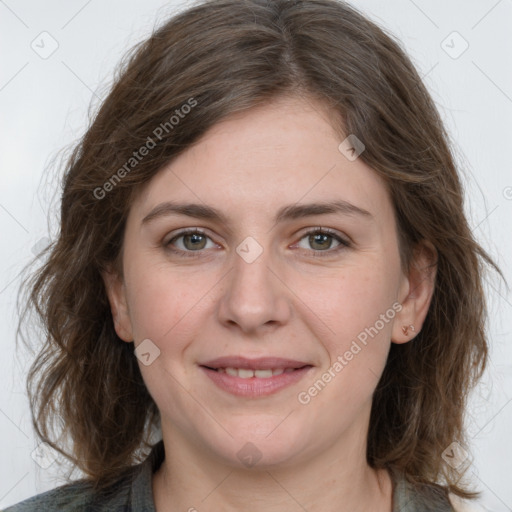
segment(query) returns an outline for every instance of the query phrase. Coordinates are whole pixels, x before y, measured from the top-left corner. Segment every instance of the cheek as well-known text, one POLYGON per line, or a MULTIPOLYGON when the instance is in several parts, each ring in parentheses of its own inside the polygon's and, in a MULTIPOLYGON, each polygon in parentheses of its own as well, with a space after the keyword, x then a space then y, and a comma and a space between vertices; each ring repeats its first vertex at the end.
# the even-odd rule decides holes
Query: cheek
POLYGON ((323 345, 327 356, 316 380, 307 384, 303 390, 309 395, 309 388, 319 408, 323 406, 343 417, 349 417, 370 401, 385 366, 390 346, 391 330, 396 312, 392 307, 395 301, 394 288, 390 275, 383 275, 377 263, 359 269, 354 267, 348 272, 341 273, 335 284, 331 284, 327 292, 315 287, 309 287, 310 293, 304 300, 316 314, 317 336, 323 345))
POLYGON ((377 328, 384 336, 390 333, 394 312, 392 306, 396 299, 394 282, 390 272, 386 273, 381 271, 379 265, 375 263, 361 268, 352 267, 325 281, 315 279, 315 285, 303 283, 301 295, 301 300, 313 310, 320 322, 324 324, 325 339, 328 340, 332 349, 342 349, 360 334, 377 323, 377 328), (379 319, 387 313, 384 323, 379 319))
MULTIPOLYGON (((149 267, 146 263, 145 272, 132 278, 131 284, 130 311, 135 339, 139 344, 142 340, 149 339, 160 349, 160 354, 147 366, 139 362, 139 367, 147 388, 161 411, 184 410, 189 406, 187 393, 183 393, 188 368, 183 363, 186 351, 204 328, 204 321, 199 321, 199 317, 207 318, 204 308, 208 305, 207 293, 216 281, 209 282, 207 276, 192 275, 170 269, 161 265, 149 267)), ((201 419, 200 412, 197 412, 199 422, 201 419)))
POLYGON ((303 299, 314 311, 317 339, 321 342, 327 355, 319 372, 311 382, 305 383, 301 391, 307 395, 319 410, 329 411, 323 421, 329 424, 333 414, 342 422, 354 417, 371 401, 372 396, 384 369, 389 351, 392 325, 396 313, 392 306, 395 301, 392 284, 377 270, 371 270, 368 266, 363 273, 354 269, 336 281, 336 285, 330 287, 327 293, 315 288, 303 299))
POLYGON ((145 268, 144 272, 132 273, 130 301, 130 316, 132 320, 135 339, 140 340, 149 338, 159 345, 167 344, 170 338, 178 342, 181 337, 176 334, 181 333, 193 324, 193 318, 201 307, 201 302, 210 287, 204 272, 201 278, 161 265, 148 266, 147 261, 145 265, 139 268, 145 268))

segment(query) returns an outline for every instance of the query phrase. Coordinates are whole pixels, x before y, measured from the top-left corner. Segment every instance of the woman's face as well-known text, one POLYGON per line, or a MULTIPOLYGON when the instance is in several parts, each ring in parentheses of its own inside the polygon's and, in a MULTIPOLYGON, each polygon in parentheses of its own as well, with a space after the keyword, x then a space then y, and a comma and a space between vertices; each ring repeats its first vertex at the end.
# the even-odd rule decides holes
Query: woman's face
POLYGON ((126 341, 134 340, 144 380, 161 413, 163 436, 230 465, 279 464, 286 466, 327 450, 339 455, 335 448, 366 439, 372 397, 386 362, 391 341, 400 343, 412 338, 402 332, 402 325, 415 324, 417 333, 427 309, 414 302, 423 292, 421 287, 409 297, 412 281, 401 270, 393 207, 382 179, 354 154, 338 149, 342 140, 334 131, 319 103, 288 97, 232 117, 214 126, 203 138, 155 176, 132 206, 127 221, 123 252, 124 281, 106 280, 117 332, 126 341), (223 367, 256 367, 255 358, 283 358, 291 361, 263 361, 258 373, 225 371, 223 367), (211 362, 222 357, 241 357, 242 361, 211 362), (182 235, 184 229, 201 233, 182 235), (324 205, 338 203, 337 210, 324 205), (222 368, 210 371, 208 364, 222 368))

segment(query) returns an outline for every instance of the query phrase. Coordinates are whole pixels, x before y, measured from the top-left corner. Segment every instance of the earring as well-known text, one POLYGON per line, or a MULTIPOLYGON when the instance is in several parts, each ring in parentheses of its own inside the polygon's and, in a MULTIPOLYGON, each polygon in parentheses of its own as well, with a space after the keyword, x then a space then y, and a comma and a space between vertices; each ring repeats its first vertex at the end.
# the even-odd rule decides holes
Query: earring
POLYGON ((408 325, 410 326, 403 326, 402 329, 402 333, 403 331, 404 335, 408 335, 408 330, 410 329, 413 333, 415 330, 415 329, 413 325, 408 325))

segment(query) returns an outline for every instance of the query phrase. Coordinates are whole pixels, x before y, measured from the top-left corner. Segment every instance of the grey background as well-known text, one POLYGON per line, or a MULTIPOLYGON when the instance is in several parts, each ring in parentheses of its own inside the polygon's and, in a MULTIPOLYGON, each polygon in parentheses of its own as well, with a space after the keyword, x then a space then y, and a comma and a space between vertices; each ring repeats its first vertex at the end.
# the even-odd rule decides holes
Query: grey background
MULTIPOLYGON (((97 106, 110 82, 113 68, 127 49, 147 36, 153 27, 186 3, 157 0, 65 1, 0 0, 0 144, 0 319, 2 327, 0 370, 2 376, 0 400, 0 508, 65 483, 57 463, 52 463, 52 454, 35 450, 38 444, 32 429, 25 389, 25 378, 32 355, 15 347, 16 307, 15 302, 20 270, 54 233, 58 208, 54 195, 59 193, 54 171, 47 170, 60 150, 76 141, 86 129, 90 102, 97 106), (49 208, 52 224, 47 225, 49 208)), ((512 175, 510 161, 512 98, 511 36, 512 0, 432 1, 421 0, 361 1, 351 3, 400 38, 428 86, 454 141, 467 192, 466 210, 477 238, 496 259, 511 282, 512 175)), ((486 286, 490 312, 491 366, 472 397, 467 419, 473 460, 469 478, 484 495, 474 510, 512 511, 512 428, 512 297, 496 277, 491 276, 486 286)))

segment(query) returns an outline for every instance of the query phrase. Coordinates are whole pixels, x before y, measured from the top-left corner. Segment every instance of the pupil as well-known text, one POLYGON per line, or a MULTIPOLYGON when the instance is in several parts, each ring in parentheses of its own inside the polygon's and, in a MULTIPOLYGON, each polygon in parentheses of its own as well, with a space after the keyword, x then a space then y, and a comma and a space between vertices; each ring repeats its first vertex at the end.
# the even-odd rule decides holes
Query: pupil
POLYGON ((204 235, 196 234, 190 234, 185 236, 185 238, 192 242, 192 246, 196 247, 196 249, 201 242, 201 241, 204 242, 204 240, 199 240, 204 237, 202 236, 204 235))
MULTIPOLYGON (((313 244, 318 242, 322 243, 322 240, 324 242, 328 239, 330 235, 326 234, 314 234, 316 235, 312 235, 313 243, 313 244)), ((330 244, 328 242, 327 247, 328 248, 330 244)), ((320 248, 325 248, 325 245, 322 247, 320 248)))

